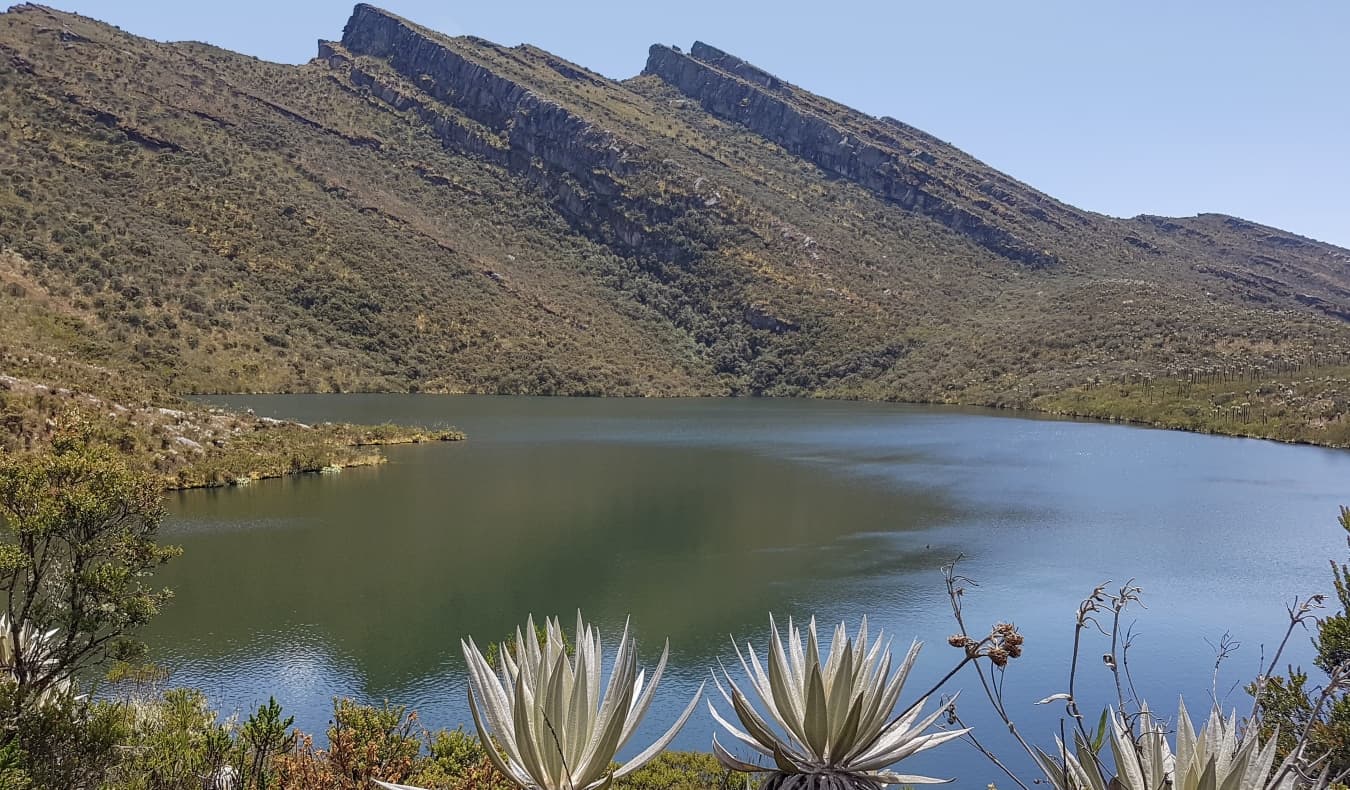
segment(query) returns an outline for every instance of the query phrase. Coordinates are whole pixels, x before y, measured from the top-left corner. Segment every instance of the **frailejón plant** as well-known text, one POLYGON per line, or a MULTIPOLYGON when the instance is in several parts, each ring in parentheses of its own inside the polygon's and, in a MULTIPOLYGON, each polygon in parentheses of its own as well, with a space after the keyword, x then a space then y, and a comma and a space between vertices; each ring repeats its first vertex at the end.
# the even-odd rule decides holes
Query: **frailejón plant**
POLYGON ((865 617, 854 640, 849 638, 844 624, 837 626, 828 657, 822 662, 814 617, 810 622, 805 647, 799 630, 789 621, 786 647, 772 618, 767 671, 752 647, 736 651, 753 690, 768 716, 764 717, 724 668, 717 687, 742 726, 734 726, 709 703, 714 718, 733 738, 773 763, 771 769, 735 757, 713 736, 713 751, 728 769, 756 772, 773 771, 763 788, 820 788, 824 790, 873 790, 884 784, 931 784, 950 780, 897 774, 887 768, 905 758, 963 735, 967 729, 923 734, 942 713, 941 709, 920 721, 923 698, 894 718, 890 718, 921 646, 914 642, 897 672, 892 675, 890 644, 879 634, 870 642, 865 617))
MULTIPOLYGON (((544 640, 537 639, 532 617, 516 632, 514 654, 503 649, 497 675, 471 638, 461 643, 469 671, 469 700, 474 722, 488 754, 500 772, 522 788, 544 790, 596 790, 633 771, 655 758, 672 740, 691 715, 702 693, 701 687, 674 725, 660 738, 622 766, 610 771, 616 753, 628 742, 650 705, 669 656, 668 642, 649 683, 637 666, 636 644, 625 628, 607 685, 602 689, 602 646, 598 631, 584 622, 578 612, 574 656, 569 658, 561 626, 556 618, 547 620, 544 640)), ((384 788, 403 790, 405 786, 380 783, 384 788)))
MULTIPOLYGON (((24 680, 23 673, 37 673, 51 671, 56 662, 48 656, 48 644, 57 632, 55 628, 42 633, 29 623, 11 619, 8 613, 0 613, 0 682, 9 682, 18 685, 24 680)), ((47 704, 58 696, 68 693, 72 685, 68 678, 61 678, 44 687, 31 702, 39 707, 47 704)))
POLYGON ((1275 765, 1276 740, 1270 738, 1263 746, 1254 733, 1241 738, 1235 715, 1226 719, 1219 711, 1213 711, 1202 729, 1195 731, 1183 702, 1179 707, 1175 754, 1167 742, 1167 726, 1152 715, 1146 705, 1141 707, 1134 729, 1118 714, 1113 715, 1109 739, 1116 776, 1107 781, 1100 757, 1079 736, 1075 753, 1069 753, 1062 742, 1057 741, 1061 754, 1053 756, 1038 749, 1037 760, 1055 790, 1288 790, 1326 787, 1325 778, 1300 776, 1290 761, 1275 765))

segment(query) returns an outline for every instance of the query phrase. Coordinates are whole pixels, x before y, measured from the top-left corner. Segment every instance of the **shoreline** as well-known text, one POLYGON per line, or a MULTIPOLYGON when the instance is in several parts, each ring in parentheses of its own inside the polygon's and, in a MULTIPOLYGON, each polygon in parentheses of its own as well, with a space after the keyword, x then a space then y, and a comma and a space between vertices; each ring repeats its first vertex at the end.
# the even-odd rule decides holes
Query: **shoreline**
MULTIPOLYGON (((263 480, 272 480, 304 475, 340 474, 344 469, 378 466, 388 462, 387 456, 377 450, 376 451, 341 459, 327 459, 334 462, 296 469, 249 471, 231 479, 215 480, 181 484, 176 481, 166 481, 165 492, 244 487, 263 480)), ((353 450, 403 445, 464 441, 467 437, 460 431, 441 431, 429 435, 414 427, 414 435, 341 445, 342 449, 353 450)))
POLYGON ((1323 441, 1301 438, 1289 438, 1250 432, 1233 432, 1212 430, 1202 426, 1198 427, 1169 424, 1161 420, 1118 416, 1105 416, 1071 411, 1044 409, 1025 409, 1029 412, 1101 423, 1115 424, 1227 438, 1237 438, 1276 442, 1282 444, 1303 446, 1337 450, 1350 450, 1350 443, 1323 441))
POLYGON ((335 473, 346 467, 378 465, 388 460, 378 448, 391 445, 464 440, 466 435, 454 428, 440 427, 327 423, 316 425, 257 416, 250 410, 236 411, 188 401, 171 393, 148 393, 143 399, 116 399, 70 386, 0 373, 0 423, 10 430, 0 432, 0 453, 41 452, 68 429, 76 428, 97 441, 116 448, 129 462, 159 482, 164 491, 249 485, 252 481, 310 473, 335 473))
MULTIPOLYGON (((677 400, 683 398, 701 398, 733 400, 795 400, 850 401, 918 406, 986 409, 992 411, 1141 427, 1213 436, 1271 441, 1283 444, 1308 446, 1340 450, 1350 450, 1350 430, 1344 440, 1311 436, 1291 436, 1250 430, 1251 423, 1232 423, 1231 431, 1224 425, 1187 424, 1161 417, 1153 418, 1123 414, 1110 414, 1064 407, 1058 404, 1064 399, 1072 397, 1084 390, 1071 390, 1037 397, 1046 405, 1024 404, 1014 405, 977 401, 910 400, 847 394, 768 395, 764 394, 699 395, 545 395, 456 392, 412 392, 371 390, 355 392, 249 392, 179 395, 191 398, 222 397, 257 397, 274 396, 297 397, 362 395, 411 395, 450 398, 459 397, 527 397, 588 400, 677 400)), ((1290 427, 1286 422, 1271 427, 1290 427)))

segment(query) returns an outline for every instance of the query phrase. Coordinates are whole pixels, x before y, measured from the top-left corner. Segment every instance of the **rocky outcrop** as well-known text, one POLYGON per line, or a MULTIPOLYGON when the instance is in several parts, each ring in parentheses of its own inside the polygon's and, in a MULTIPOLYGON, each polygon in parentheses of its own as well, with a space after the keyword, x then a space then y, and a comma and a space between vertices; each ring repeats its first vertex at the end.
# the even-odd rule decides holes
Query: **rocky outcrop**
POLYGON ((1345 321, 1350 321, 1350 310, 1339 304, 1311 294, 1296 294, 1297 301, 1314 308, 1332 317, 1345 321))
MULTIPOLYGON (((526 177, 552 196, 563 215, 590 236, 627 252, 650 253, 667 260, 688 261, 701 245, 687 239, 687 228, 736 224, 699 196, 697 188, 664 190, 659 198, 633 185, 644 178, 675 184, 697 181, 669 171, 673 165, 533 89, 497 65, 512 53, 478 39, 448 39, 375 7, 363 4, 356 6, 340 43, 320 42, 319 58, 334 69, 344 71, 353 85, 397 109, 416 113, 454 150, 487 159, 526 177)), ((949 167, 955 149, 893 119, 873 120, 845 108, 827 118, 819 111, 822 102, 747 62, 699 42, 688 56, 668 47, 653 46, 646 73, 655 74, 697 100, 712 114, 740 123, 836 176, 848 179, 898 205, 930 217, 998 255, 1036 268, 1055 265, 1057 257, 1020 232, 1019 223, 1061 223, 1035 194, 1028 200, 1017 183, 1000 175, 949 167)), ((595 79, 581 68, 550 58, 543 66, 570 79, 595 79)))
POLYGON ((943 172, 932 149, 943 144, 893 119, 875 120, 833 104, 828 108, 843 119, 822 115, 823 107, 811 107, 811 97, 758 67, 698 41, 688 54, 663 45, 652 46, 644 73, 655 75, 699 103, 712 115, 741 124, 829 173, 854 182, 889 201, 932 218, 999 255, 1037 268, 1057 264, 1057 257, 1012 230, 1022 214, 1032 222, 1062 222, 1040 203, 1054 203, 1035 195, 1027 201, 1015 193, 1020 186, 1009 179, 998 180, 976 172, 943 172), (916 146, 898 135, 920 140, 916 146))
MULTIPOLYGON (((677 262, 690 258, 690 245, 669 227, 687 212, 713 213, 695 193, 666 192, 659 202, 641 190, 627 188, 627 181, 663 168, 640 146, 619 137, 469 56, 447 39, 373 6, 357 5, 339 43, 320 42, 319 56, 333 68, 347 70, 351 83, 398 110, 416 112, 451 149, 491 161, 529 179, 552 196, 563 215, 591 237, 629 252, 648 253, 677 262)), ((583 71, 556 60, 548 65, 558 73, 583 71)), ((476 46, 495 46, 477 39, 465 39, 476 46)))

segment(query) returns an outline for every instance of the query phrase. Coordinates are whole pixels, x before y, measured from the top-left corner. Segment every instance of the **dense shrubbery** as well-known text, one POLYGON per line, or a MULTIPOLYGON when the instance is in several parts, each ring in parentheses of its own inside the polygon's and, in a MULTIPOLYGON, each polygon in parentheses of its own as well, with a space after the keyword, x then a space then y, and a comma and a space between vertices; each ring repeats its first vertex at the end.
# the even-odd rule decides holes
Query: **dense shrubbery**
POLYGON ((79 672, 109 659, 134 654, 139 647, 131 634, 152 619, 172 594, 151 584, 152 573, 180 550, 155 543, 163 511, 161 489, 150 476, 133 468, 115 449, 93 441, 87 424, 74 421, 58 426, 50 448, 42 452, 0 456, 0 593, 6 605, 0 620, 0 651, 4 673, 13 683, 6 708, 0 709, 0 746, 14 737, 16 717, 62 697, 79 672))
MULTIPOLYGON (((199 691, 171 688, 148 698, 121 698, 96 702, 69 700, 60 707, 39 710, 25 720, 24 737, 0 750, 0 786, 8 790, 87 788, 105 790, 200 790, 208 777, 233 776, 239 789, 282 788, 289 790, 369 790, 376 779, 440 790, 509 790, 517 786, 499 774, 477 737, 458 730, 427 731, 418 724, 416 715, 390 705, 369 706, 342 699, 334 701, 334 714, 323 742, 292 728, 281 707, 269 702, 243 721, 219 721, 199 691)), ((628 776, 614 782, 615 790, 728 790, 745 786, 742 777, 722 767, 710 753, 667 752, 628 776)))

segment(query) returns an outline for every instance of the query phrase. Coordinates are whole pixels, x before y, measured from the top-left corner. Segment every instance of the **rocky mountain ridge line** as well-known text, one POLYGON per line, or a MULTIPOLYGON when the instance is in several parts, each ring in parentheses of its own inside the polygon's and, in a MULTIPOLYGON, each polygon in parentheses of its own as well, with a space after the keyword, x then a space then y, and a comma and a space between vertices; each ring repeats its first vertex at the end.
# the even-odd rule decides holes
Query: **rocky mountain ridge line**
MULTIPOLYGON (((1035 267, 1055 266, 1060 259, 975 212, 941 196, 940 191, 949 188, 926 169, 906 161, 906 157, 875 142, 861 137, 793 103, 777 92, 786 84, 754 66, 698 41, 689 55, 663 45, 652 45, 644 74, 653 74, 697 101, 712 115, 740 124, 835 175, 853 181, 888 201, 931 217, 999 255, 1035 267)), ((923 158, 926 152, 914 151, 914 158, 923 158)), ((1037 219, 1046 217, 1043 209, 1037 219)))

